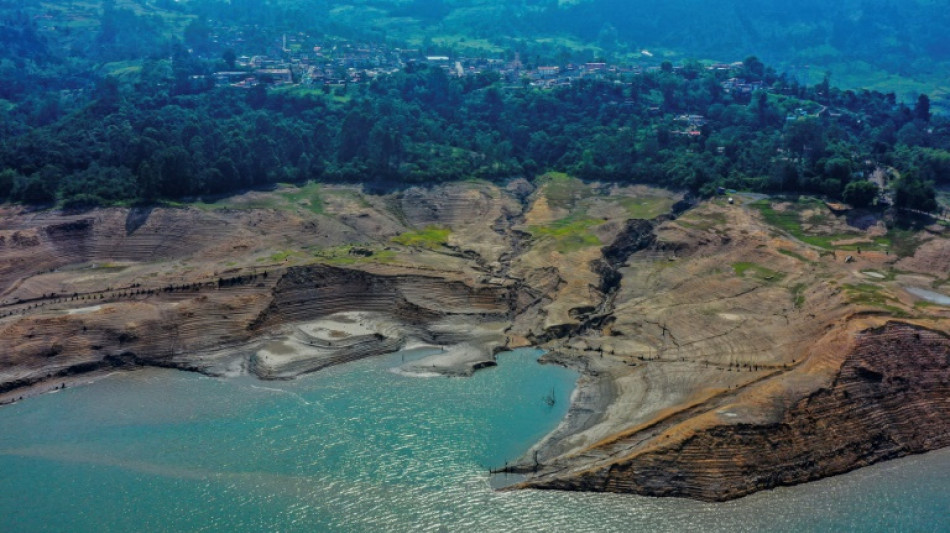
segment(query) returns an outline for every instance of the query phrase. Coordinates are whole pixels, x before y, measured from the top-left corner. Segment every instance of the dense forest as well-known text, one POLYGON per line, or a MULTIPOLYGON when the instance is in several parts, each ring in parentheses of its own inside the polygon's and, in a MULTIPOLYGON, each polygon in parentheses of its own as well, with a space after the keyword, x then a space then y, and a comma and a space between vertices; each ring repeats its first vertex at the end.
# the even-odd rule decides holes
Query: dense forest
MULTIPOLYGON (((159 14, 140 13, 109 0, 94 12, 98 22, 93 31, 52 40, 16 1, 0 0, 0 38, 8 51, 0 69, 0 197, 17 202, 71 206, 156 201, 226 193, 281 182, 320 181, 361 182, 382 187, 466 179, 500 180, 558 170, 583 178, 650 183, 708 194, 720 187, 772 192, 812 192, 866 206, 876 198, 876 186, 865 180, 876 168, 891 168, 896 203, 928 211, 936 208, 934 187, 950 181, 950 121, 932 113, 927 95, 905 105, 892 94, 835 89, 827 77, 812 86, 775 72, 753 56, 730 69, 710 69, 698 61, 665 62, 622 79, 587 79, 548 89, 535 88, 524 80, 508 81, 493 72, 458 77, 440 66, 410 62, 402 70, 355 85, 216 87, 209 74, 233 65, 235 52, 211 41, 207 17, 187 17, 173 1, 159 14), (738 78, 757 88, 754 92, 729 90, 728 80, 738 78)), ((232 17, 249 16, 257 0, 236 0, 232 17)), ((200 3, 212 16, 220 3, 200 3)))

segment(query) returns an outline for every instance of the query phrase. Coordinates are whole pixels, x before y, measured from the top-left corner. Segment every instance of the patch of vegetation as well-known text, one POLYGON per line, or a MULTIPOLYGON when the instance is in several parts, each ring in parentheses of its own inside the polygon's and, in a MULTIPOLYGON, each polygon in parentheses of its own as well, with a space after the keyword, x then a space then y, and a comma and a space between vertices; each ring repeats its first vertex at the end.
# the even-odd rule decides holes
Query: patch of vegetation
POLYGON ((906 257, 913 256, 922 242, 917 232, 908 229, 896 228, 891 228, 885 238, 881 238, 887 240, 887 249, 900 257, 906 257))
POLYGON ((603 221, 582 215, 576 214, 543 226, 533 226, 528 229, 535 238, 551 238, 555 243, 555 249, 562 253, 568 253, 592 246, 602 246, 600 239, 589 230, 594 227, 603 223, 603 221))
MULTIPOLYGON (((815 234, 807 232, 802 223, 802 212, 809 208, 826 209, 820 202, 813 199, 802 199, 782 211, 776 210, 770 200, 759 200, 749 205, 760 212, 766 222, 805 243, 826 250, 859 251, 863 249, 868 250, 892 251, 900 256, 912 255, 919 243, 914 238, 914 232, 895 228, 890 229, 887 235, 867 238, 865 242, 854 242, 846 244, 835 244, 843 241, 861 239, 866 237, 861 233, 815 234)), ((826 215, 816 213, 809 216, 808 224, 819 225, 827 220, 826 215)))
MULTIPOLYGON (((626 197, 622 198, 618 201, 626 210, 629 217, 635 219, 643 219, 650 220, 669 212, 674 202, 671 198, 656 196, 639 196, 637 197, 626 197)), ((725 222, 724 215, 719 215, 723 217, 723 222, 725 222)))
POLYGON ((166 202, 169 206, 186 206, 205 211, 210 211, 226 209, 239 210, 294 210, 302 208, 314 214, 323 214, 325 206, 321 196, 321 184, 314 182, 309 182, 303 186, 297 187, 281 183, 281 187, 288 190, 280 190, 274 193, 256 194, 252 196, 231 196, 212 201, 201 200, 187 203, 177 202, 166 202))
POLYGON ((315 214, 324 214, 324 203, 321 197, 320 183, 314 182, 308 182, 307 184, 292 192, 281 193, 281 195, 294 205, 305 207, 307 210, 315 214))
POLYGON ((544 194, 547 199, 550 206, 559 208, 570 209, 579 201, 592 195, 590 188, 580 180, 560 172, 548 172, 537 179, 538 184, 544 186, 544 194))
POLYGON ((392 238, 392 242, 406 246, 433 249, 441 247, 447 244, 449 236, 451 232, 449 229, 436 226, 429 226, 421 230, 408 232, 392 238))
POLYGON ((753 208, 759 211, 767 223, 791 234, 797 237, 804 234, 801 226, 800 211, 797 209, 787 209, 783 211, 776 210, 773 206, 771 201, 767 199, 763 199, 750 203, 749 207, 753 208))
POLYGON ((282 250, 284 251, 275 252, 269 256, 269 260, 273 262, 283 262, 287 260, 292 256, 296 255, 298 252, 291 250, 282 250))
POLYGON ((227 209, 238 210, 253 210, 257 209, 266 210, 275 210, 286 209, 289 207, 282 197, 272 195, 268 195, 253 198, 235 197, 228 197, 210 202, 202 200, 198 201, 185 203, 181 202, 166 202, 166 205, 181 207, 192 207, 204 211, 210 211, 227 209))
POLYGON ((813 262, 806 257, 793 251, 785 249, 778 249, 778 252, 789 257, 791 257, 805 263, 811 263, 813 262))
POLYGON ((870 283, 862 283, 858 284, 846 284, 842 285, 851 303, 859 305, 864 305, 878 308, 889 312, 897 316, 907 316, 906 312, 893 304, 897 303, 896 299, 886 293, 882 287, 878 285, 870 283))
POLYGON ((795 308, 798 309, 802 308, 805 302, 804 292, 807 286, 805 283, 798 283, 789 288, 792 295, 795 308))
POLYGON ((719 227, 725 225, 727 221, 725 214, 721 213, 716 213, 702 214, 694 212, 690 212, 677 219, 677 223, 685 227, 707 231, 715 227, 719 227))
POLYGON ((945 309, 948 307, 937 303, 921 299, 914 303, 914 310, 940 310, 945 309))
POLYGON ((765 281, 773 282, 778 281, 784 278, 785 274, 767 268, 752 262, 738 262, 731 264, 736 275, 740 277, 744 277, 748 274, 755 278, 765 281))
MULTIPOLYGON (((5 49, 0 107, 5 108, 0 149, 0 199, 43 206, 58 201, 88 204, 148 203, 223 194, 312 177, 327 182, 352 183, 370 180, 381 186, 436 183, 477 177, 495 182, 559 169, 572 175, 549 175, 551 204, 570 208, 590 192, 584 181, 644 182, 706 194, 716 190, 798 191, 838 198, 858 174, 857 161, 888 162, 903 175, 899 182, 910 207, 930 197, 933 184, 946 185, 945 157, 950 151, 945 118, 932 113, 926 94, 912 110, 886 94, 842 91, 799 72, 782 77, 753 56, 723 71, 691 60, 674 67, 676 44, 655 33, 671 20, 643 18, 635 5, 572 0, 514 5, 494 2, 418 2, 386 0, 334 6, 290 0, 231 2, 153 0, 69 1, 9 0, 0 4, 0 38, 5 49), (341 68, 330 77, 340 85, 277 87, 266 74, 252 90, 217 85, 213 72, 243 68, 235 54, 264 55, 282 35, 294 36, 287 46, 295 53, 319 46, 328 61, 342 60, 346 41, 367 44, 388 71, 388 48, 418 48, 407 60, 430 54, 522 61, 526 69, 598 60, 613 65, 642 61, 643 75, 608 68, 602 78, 542 89, 524 80, 502 80, 494 70, 457 77, 423 61, 384 76, 341 68), (769 88, 754 95, 715 89, 736 77, 769 88), (677 119, 686 113, 710 118, 696 135, 682 135, 677 119), (640 52, 645 34, 653 34, 651 51, 640 52), (534 26, 543 19, 543 36, 534 26), (499 20, 505 30, 497 40, 499 20)), ((732 20, 743 31, 752 8, 744 6, 741 25, 735 22, 735 9, 707 2, 702 8, 717 15, 696 20, 732 20)), ((834 32, 879 31, 877 21, 841 22, 834 32)), ((715 40, 736 31, 677 32, 665 34, 715 40)), ((805 65, 834 51, 809 46, 805 65)), ((680 4, 668 13, 674 26, 684 23, 680 4)), ((722 57, 708 50, 708 59, 736 60, 734 46, 722 57)), ((646 205, 630 205, 635 217, 653 215, 646 205)), ((918 30, 936 27, 929 9, 918 30)), ((222 202, 229 207, 250 208, 256 205, 222 202)), ((319 213, 319 200, 307 208, 319 213)))

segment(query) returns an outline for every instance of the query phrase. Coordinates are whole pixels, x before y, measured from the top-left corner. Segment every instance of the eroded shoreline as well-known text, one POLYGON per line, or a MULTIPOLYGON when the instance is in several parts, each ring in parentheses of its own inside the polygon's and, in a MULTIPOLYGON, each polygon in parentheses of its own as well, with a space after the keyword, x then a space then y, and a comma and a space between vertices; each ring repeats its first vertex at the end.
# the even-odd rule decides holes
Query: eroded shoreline
MULTIPOLYGON (((769 209, 794 213, 814 231, 844 235, 842 247, 866 242, 862 253, 845 262, 844 251, 819 249, 772 225, 740 195, 736 205, 712 200, 688 209, 673 192, 554 178, 535 185, 517 179, 505 187, 469 182, 375 196, 351 187, 325 191, 326 213, 239 208, 241 201, 260 202, 267 193, 252 193, 221 210, 155 209, 141 225, 126 230, 127 210, 115 208, 79 214, 6 212, 0 227, 0 282, 0 380, 7 388, 0 403, 82 380, 87 376, 144 366, 169 367, 215 375, 253 374, 263 379, 285 379, 419 343, 446 348, 445 352, 405 365, 403 373, 465 376, 491 363, 499 350, 533 345, 547 352, 543 361, 575 368, 581 375, 566 419, 513 466, 533 473, 524 486, 725 499, 778 484, 800 482, 913 451, 909 448, 873 455, 866 461, 833 446, 820 457, 803 448, 789 451, 801 477, 743 484, 768 472, 768 438, 754 450, 723 457, 723 469, 738 467, 741 457, 760 457, 740 475, 720 485, 699 475, 679 487, 673 480, 698 473, 699 458, 678 452, 698 440, 728 447, 738 428, 766 428, 809 411, 799 403, 823 395, 849 371, 858 342, 874 330, 902 346, 908 357, 922 356, 950 330, 950 309, 907 292, 903 287, 939 286, 950 244, 945 228, 926 227, 914 256, 900 256, 873 248, 885 228, 882 220, 860 230, 816 203, 775 202, 769 209), (673 478, 629 475, 662 463, 673 478)), ((877 399, 904 380, 921 382, 911 368, 889 367, 854 376, 871 388, 850 400, 852 409, 890 409, 877 399)), ((934 389, 908 389, 924 411, 942 414, 924 418, 922 448, 943 446, 942 408, 934 389)), ((836 416, 830 410, 798 428, 805 433, 836 416)), ((938 367, 930 384, 938 388, 943 370, 938 367)), ((864 427, 854 431, 870 439, 875 428, 864 427)), ((827 407, 849 403, 826 397, 827 407)))

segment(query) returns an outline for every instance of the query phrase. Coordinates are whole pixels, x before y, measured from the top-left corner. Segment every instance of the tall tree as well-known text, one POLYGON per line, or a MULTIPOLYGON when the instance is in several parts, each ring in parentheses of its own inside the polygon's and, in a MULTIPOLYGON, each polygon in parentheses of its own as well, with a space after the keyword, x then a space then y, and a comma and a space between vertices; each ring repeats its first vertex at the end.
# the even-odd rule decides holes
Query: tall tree
POLYGON ((916 119, 924 122, 928 122, 931 120, 930 103, 929 97, 925 94, 920 94, 914 107, 914 115, 916 119))

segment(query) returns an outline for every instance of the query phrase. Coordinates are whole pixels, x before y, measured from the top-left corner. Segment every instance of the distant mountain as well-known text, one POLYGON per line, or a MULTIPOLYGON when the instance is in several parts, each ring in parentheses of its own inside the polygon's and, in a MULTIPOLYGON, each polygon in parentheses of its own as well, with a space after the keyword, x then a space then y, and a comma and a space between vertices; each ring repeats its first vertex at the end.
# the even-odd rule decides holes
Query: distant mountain
POLYGON ((950 65, 950 11, 944 2, 929 0, 802 0, 794 2, 783 0, 671 0, 660 2, 641 0, 524 0, 517 2, 486 0, 374 0, 344 4, 283 0, 288 3, 326 6, 327 19, 340 28, 371 30, 389 38, 408 39, 425 46, 470 49, 512 48, 514 42, 543 43, 551 53, 564 57, 605 55, 616 59, 649 60, 651 56, 639 54, 646 49, 655 60, 695 58, 703 60, 738 61, 752 54, 809 84, 818 83, 830 71, 833 83, 842 87, 875 89, 895 93, 906 100, 913 100, 918 93, 927 93, 938 102, 947 95, 950 65))
POLYGON ((168 45, 177 39, 199 52, 212 53, 214 45, 199 46, 210 27, 192 22, 208 20, 213 28, 234 27, 252 53, 273 42, 275 33, 294 32, 385 42, 417 48, 434 55, 455 54, 514 57, 515 52, 525 63, 589 61, 596 58, 649 65, 666 60, 740 61, 753 54, 806 85, 818 84, 830 72, 832 84, 845 88, 865 88, 894 93, 905 102, 914 102, 918 94, 927 93, 937 108, 950 111, 950 11, 945 0, 796 0, 669 0, 662 2, 635 0, 356 0, 345 2, 325 0, 107 0, 83 3, 73 0, 0 0, 0 44, 5 44, 5 59, 43 62, 50 57, 114 61, 171 55, 168 45))
MULTIPOLYGON (((615 33, 620 44, 663 48, 688 57, 727 59, 753 53, 769 63, 802 71, 806 65, 812 70, 830 69, 839 85, 876 86, 885 81, 879 76, 893 76, 934 85, 945 80, 950 60, 950 12, 946 3, 927 0, 845 0, 834 2, 819 0, 780 1, 698 0, 671 0, 660 3, 637 0, 592 0, 574 5, 547 10, 548 26, 572 33, 585 40, 596 41, 604 35, 615 33)), ((823 72, 812 79, 820 80, 823 72)))

